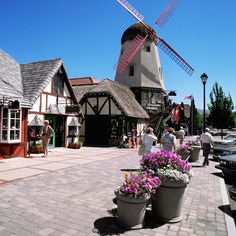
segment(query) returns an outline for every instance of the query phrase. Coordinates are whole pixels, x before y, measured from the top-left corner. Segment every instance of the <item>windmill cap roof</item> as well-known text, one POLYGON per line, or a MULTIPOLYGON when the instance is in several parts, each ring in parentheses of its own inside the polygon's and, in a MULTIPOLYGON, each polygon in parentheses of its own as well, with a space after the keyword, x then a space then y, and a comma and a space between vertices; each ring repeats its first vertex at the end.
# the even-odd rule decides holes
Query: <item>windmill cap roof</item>
MULTIPOLYGON (((128 28, 125 31, 122 36, 121 40, 121 44, 122 44, 127 41, 131 41, 138 35, 143 36, 141 37, 145 37, 147 33, 147 29, 146 28, 142 23, 138 22, 132 25, 128 28)), ((152 38, 148 37, 149 40, 152 40, 150 39, 152 38)))

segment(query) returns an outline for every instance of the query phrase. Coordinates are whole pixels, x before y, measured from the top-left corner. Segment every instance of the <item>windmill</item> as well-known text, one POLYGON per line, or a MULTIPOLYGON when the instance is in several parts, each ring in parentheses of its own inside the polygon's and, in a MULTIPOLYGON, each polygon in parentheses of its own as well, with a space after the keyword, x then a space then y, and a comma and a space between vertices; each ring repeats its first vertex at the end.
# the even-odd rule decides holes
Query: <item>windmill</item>
POLYGON ((123 7, 143 25, 146 29, 146 36, 137 35, 120 57, 118 63, 114 66, 120 74, 124 72, 132 59, 141 48, 144 44, 147 38, 151 38, 160 49, 161 49, 175 62, 188 74, 191 76, 194 70, 175 50, 164 40, 157 35, 153 28, 157 25, 162 28, 169 19, 179 5, 181 0, 172 0, 164 11, 154 24, 153 27, 148 26, 147 24, 143 22, 144 17, 130 4, 125 0, 115 0, 123 7))

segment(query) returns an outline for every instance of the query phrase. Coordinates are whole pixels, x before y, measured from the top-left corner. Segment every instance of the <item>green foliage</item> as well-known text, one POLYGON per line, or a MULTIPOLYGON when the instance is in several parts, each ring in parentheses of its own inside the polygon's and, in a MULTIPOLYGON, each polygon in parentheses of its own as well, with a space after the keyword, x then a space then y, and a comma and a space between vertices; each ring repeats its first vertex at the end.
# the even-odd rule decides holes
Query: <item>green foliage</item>
POLYGON ((211 104, 207 105, 210 112, 207 121, 214 127, 220 129, 228 128, 234 126, 235 124, 233 113, 234 106, 233 103, 231 96, 226 96, 222 89, 223 88, 217 84, 219 83, 215 83, 213 86, 213 90, 210 94, 210 100, 211 104))

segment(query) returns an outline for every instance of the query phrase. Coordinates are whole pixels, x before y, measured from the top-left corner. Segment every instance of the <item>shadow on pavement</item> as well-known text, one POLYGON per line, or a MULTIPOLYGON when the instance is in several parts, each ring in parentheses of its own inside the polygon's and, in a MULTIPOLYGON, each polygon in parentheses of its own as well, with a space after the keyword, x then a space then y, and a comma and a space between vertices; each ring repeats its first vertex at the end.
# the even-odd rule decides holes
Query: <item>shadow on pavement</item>
MULTIPOLYGON (((137 230, 135 229, 131 230, 122 228, 116 223, 117 215, 117 208, 112 208, 114 209, 108 210, 108 213, 112 215, 111 217, 105 217, 98 219, 94 222, 94 227, 93 232, 103 236, 114 235, 119 235, 128 231, 132 231, 134 232, 137 230)), ((154 218, 152 213, 151 210, 146 210, 145 220, 145 224, 143 228, 145 229, 149 228, 150 229, 157 228, 163 225, 163 223, 159 222, 154 218)))
POLYGON ((225 178, 224 177, 221 172, 215 172, 211 173, 211 174, 221 178, 225 178))
MULTIPOLYGON (((192 165, 192 168, 207 168, 201 165, 192 165)), ((190 162, 190 164, 191 164, 191 163, 190 162)))
POLYGON ((222 205, 218 207, 220 210, 231 217, 232 217, 232 214, 230 205, 229 204, 227 205, 222 205))
POLYGON ((125 232, 126 232, 126 230, 119 227, 116 223, 116 218, 114 217, 102 217, 104 218, 97 219, 94 223, 94 228, 93 232, 103 236, 110 235, 119 235, 125 232))
POLYGON ((161 227, 163 225, 165 224, 163 223, 162 223, 156 219, 155 218, 153 215, 152 211, 150 210, 146 210, 145 220, 145 224, 144 228, 149 228, 151 229, 161 227))

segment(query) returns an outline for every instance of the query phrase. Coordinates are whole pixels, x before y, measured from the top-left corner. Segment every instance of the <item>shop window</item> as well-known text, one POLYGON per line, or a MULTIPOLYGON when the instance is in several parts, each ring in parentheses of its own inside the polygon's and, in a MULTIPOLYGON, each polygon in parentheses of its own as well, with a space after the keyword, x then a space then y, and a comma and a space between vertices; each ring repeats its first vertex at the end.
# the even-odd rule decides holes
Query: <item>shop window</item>
POLYGON ((0 141, 3 143, 16 143, 20 142, 21 121, 21 110, 19 109, 9 109, 4 107, 3 109, 2 107, 1 118, 0 137, 0 141))
POLYGON ((74 137, 78 136, 78 127, 76 126, 69 126, 69 136, 74 137))

